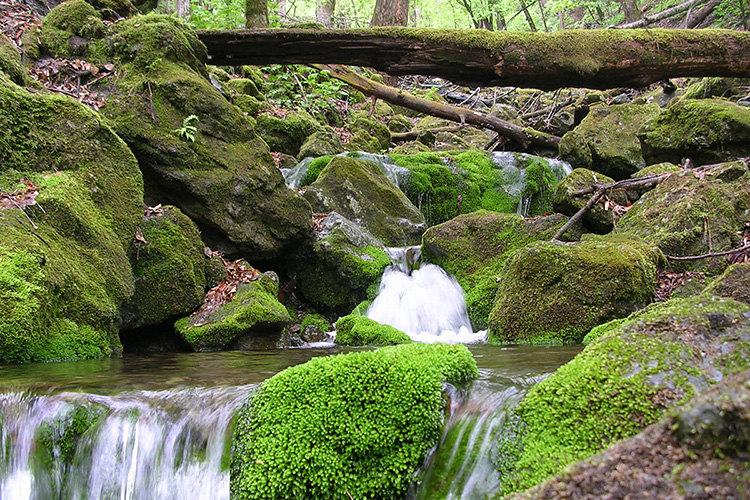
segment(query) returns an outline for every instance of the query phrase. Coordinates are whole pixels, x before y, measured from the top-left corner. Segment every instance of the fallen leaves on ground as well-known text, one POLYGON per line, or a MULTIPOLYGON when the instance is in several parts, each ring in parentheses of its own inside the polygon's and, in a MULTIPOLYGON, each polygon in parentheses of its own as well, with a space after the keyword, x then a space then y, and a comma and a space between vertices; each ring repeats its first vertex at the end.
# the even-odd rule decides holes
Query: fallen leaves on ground
POLYGON ((331 211, 323 213, 312 213, 312 224, 314 232, 321 232, 323 229, 323 223, 326 217, 332 213, 331 211))
POLYGON ((696 279, 705 284, 705 274, 701 272, 672 273, 664 271, 658 271, 657 276, 657 288, 655 292, 655 300, 658 302, 663 302, 668 300, 674 291, 685 284, 689 279, 696 279))
POLYGON ((29 181, 26 181, 25 186, 10 193, 6 193, 0 190, 0 209, 23 209, 29 206, 36 204, 36 198, 38 195, 38 189, 37 185, 29 181))
POLYGON ((105 97, 97 91, 91 88, 93 84, 103 79, 114 75, 114 66, 111 62, 99 66, 93 65, 86 61, 79 59, 46 58, 38 61, 29 71, 32 76, 50 91, 67 95, 96 110, 105 105, 105 97))

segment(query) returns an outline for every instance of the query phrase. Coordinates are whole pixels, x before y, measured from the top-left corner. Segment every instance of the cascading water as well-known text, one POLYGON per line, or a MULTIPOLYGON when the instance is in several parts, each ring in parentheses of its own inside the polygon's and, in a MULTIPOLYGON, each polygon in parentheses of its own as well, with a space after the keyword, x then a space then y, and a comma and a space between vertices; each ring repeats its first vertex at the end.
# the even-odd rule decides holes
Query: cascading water
POLYGON ((18 393, 0 394, 0 500, 60 499, 173 500, 220 500, 229 498, 229 472, 221 465, 227 459, 233 415, 247 395, 250 385, 226 388, 202 389, 198 388, 172 391, 142 391, 125 393, 115 396, 69 393, 47 396, 18 393), (81 426, 81 408, 88 417, 85 422, 90 425, 69 450, 71 438, 64 438, 72 426, 81 426), (41 443, 46 443, 53 463, 39 459, 41 443))
POLYGON ((383 273, 379 294, 367 311, 366 316, 380 323, 392 326, 406 333, 414 340, 420 342, 472 343, 484 341, 486 335, 483 331, 474 333, 469 320, 463 291, 458 283, 441 268, 431 264, 424 264, 416 269, 414 264, 419 261, 419 247, 388 248, 392 263, 383 273))

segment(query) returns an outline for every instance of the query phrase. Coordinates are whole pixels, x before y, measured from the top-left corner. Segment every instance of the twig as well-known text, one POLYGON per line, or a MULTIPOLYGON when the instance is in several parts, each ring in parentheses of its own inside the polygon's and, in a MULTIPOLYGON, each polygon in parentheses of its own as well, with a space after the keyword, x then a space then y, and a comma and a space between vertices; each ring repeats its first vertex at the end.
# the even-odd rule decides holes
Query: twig
POLYGON ((750 244, 737 248, 726 251, 720 252, 713 252, 706 254, 694 256, 675 256, 665 255, 666 259, 678 261, 687 261, 700 260, 713 257, 717 257, 735 254, 748 250, 750 250, 750 244))
POLYGON ((31 219, 27 213, 26 213, 21 205, 11 198, 8 199, 17 207, 15 208, 17 208, 22 211, 22 212, 25 216, 31 225, 34 230, 39 229, 36 225, 31 219))
POLYGON ((28 231, 35 236, 41 241, 48 247, 50 247, 50 244, 43 238, 37 233, 26 225, 18 216, 15 216, 15 219, 28 231))
POLYGON ((607 186, 603 186, 598 189, 587 203, 563 225, 557 233, 553 236, 552 241, 558 240, 567 230, 585 214, 604 194, 608 190, 607 186))

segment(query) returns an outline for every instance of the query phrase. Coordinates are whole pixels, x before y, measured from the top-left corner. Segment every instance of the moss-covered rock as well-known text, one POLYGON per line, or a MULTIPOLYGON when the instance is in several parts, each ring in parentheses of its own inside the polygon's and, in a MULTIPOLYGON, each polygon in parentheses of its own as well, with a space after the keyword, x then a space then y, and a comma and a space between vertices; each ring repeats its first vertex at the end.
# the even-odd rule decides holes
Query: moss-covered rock
POLYGON ((225 86, 232 92, 237 94, 251 96, 257 98, 264 99, 256 84, 252 79, 244 78, 234 78, 226 82, 225 86))
POLYGON ((0 72, 4 73, 9 77, 11 81, 21 86, 25 85, 26 80, 24 68, 23 68, 20 54, 13 43, 2 33, 0 33, 0 72))
POLYGON ((326 309, 344 313, 366 298, 373 298, 377 290, 377 284, 386 266, 390 264, 390 260, 383 250, 383 243, 364 229, 335 212, 326 217, 322 222, 322 230, 316 234, 316 238, 310 249, 304 249, 297 255, 297 288, 305 299, 326 309))
POLYGON ((664 162, 681 163, 684 158, 689 158, 697 164, 707 164, 730 160, 750 155, 750 110, 731 102, 718 99, 695 100, 687 99, 676 102, 660 114, 658 118, 645 125, 638 134, 643 148, 643 155, 648 163, 664 162))
POLYGON ((708 77, 691 82, 683 91, 680 96, 680 99, 708 99, 713 97, 722 98, 731 98, 735 96, 741 96, 746 94, 747 85, 750 84, 750 79, 744 78, 730 78, 708 77))
POLYGON ((656 287, 656 264, 660 254, 651 247, 634 238, 585 235, 578 243, 538 242, 517 251, 500 277, 496 300, 489 319, 489 334, 491 339, 502 342, 580 342, 591 328, 612 319, 625 316, 649 303, 656 287))
POLYGON ((54 57, 85 56, 92 56, 94 51, 89 48, 91 40, 101 37, 105 30, 105 26, 98 12, 88 3, 83 0, 70 0, 59 5, 43 18, 41 37, 42 44, 51 52, 54 57))
POLYGON ((680 170, 682 168, 679 166, 669 162, 661 162, 646 167, 631 175, 631 178, 635 179, 647 177, 655 175, 659 175, 680 170))
POLYGON ((391 326, 381 324, 364 316, 354 314, 340 318, 336 323, 336 343, 341 345, 352 346, 382 346, 413 343, 411 339, 406 333, 391 326))
POLYGON ((309 136, 305 141, 300 148, 298 158, 317 157, 328 155, 335 155, 344 151, 341 141, 337 133, 329 127, 325 127, 309 136))
POLYGON ((204 254, 204 247, 195 224, 174 206, 166 206, 161 214, 147 215, 140 226, 141 234, 146 243, 139 243, 131 258, 135 280, 135 292, 132 298, 125 303, 121 310, 121 330, 158 324, 174 316, 187 314, 198 308, 203 300, 204 293, 210 284, 210 261, 204 254))
POLYGON ((478 373, 475 363, 465 346, 410 344, 371 351, 315 359, 284 371, 267 380, 240 410, 234 432, 230 484, 231 497, 237 500, 288 498, 346 500, 350 498, 364 498, 390 500, 404 495, 427 452, 437 443, 445 418, 442 382, 461 384, 476 377, 478 373))
MULTIPOLYGON (((469 315, 474 329, 485 328, 497 293, 497 281, 508 258, 518 249, 537 241, 550 239, 567 220, 565 216, 555 215, 528 220, 516 214, 500 214, 483 210, 459 216, 445 223, 428 229, 423 236, 422 261, 436 264, 455 277, 465 292, 469 315)), ((574 225, 565 235, 572 238, 580 237, 581 225, 574 225)))
POLYGON ((230 349, 242 349, 274 347, 281 336, 283 328, 293 320, 288 311, 277 299, 279 282, 278 276, 272 272, 265 272, 256 280, 249 283, 241 283, 237 285, 236 295, 230 302, 207 314, 199 314, 178 320, 175 324, 176 330, 195 351, 206 352, 230 349))
POLYGON ((101 82, 109 94, 104 113, 113 120, 118 132, 130 146, 148 180, 146 197, 150 204, 173 203, 196 222, 211 245, 224 251, 251 254, 256 261, 270 260, 308 236, 311 226, 309 205, 295 192, 287 188, 265 145, 241 111, 230 103, 209 81, 204 62, 205 50, 194 31, 174 17, 150 14, 136 17, 113 25, 102 43, 117 67, 118 78, 101 82), (195 141, 186 140, 177 133, 186 117, 197 115, 195 141))
MULTIPOLYGON (((613 183, 614 181, 611 177, 582 168, 576 168, 571 174, 561 181, 552 199, 552 205, 555 211, 570 216, 578 212, 593 196, 593 192, 583 195, 575 195, 576 192, 593 187, 599 183, 613 183)), ((597 203, 584 213, 581 219, 586 228, 590 231, 602 234, 610 232, 614 226, 614 216, 612 210, 606 210, 603 203, 597 203)), ((623 192, 612 193, 613 201, 621 205, 628 203, 623 192)))
POLYGON ((750 304, 750 262, 745 262, 732 265, 725 270, 723 274, 719 276, 706 288, 705 293, 717 295, 717 296, 728 297, 738 301, 750 304))
POLYGON ((306 112, 293 112, 281 119, 268 114, 262 114, 258 116, 256 128, 257 132, 266 142, 271 150, 292 155, 298 157, 302 146, 310 136, 323 128, 316 120, 306 112))
POLYGON ((100 115, 70 98, 30 93, 10 82, 0 73, 0 190, 7 193, 20 189, 28 193, 37 192, 36 205, 0 211, 0 346, 0 362, 9 363, 102 357, 119 352, 121 347, 117 334, 117 311, 120 304, 134 292, 133 276, 128 258, 142 214, 142 179, 133 155, 100 115))
POLYGON ((391 133, 387 126, 374 119, 369 119, 360 112, 352 116, 346 126, 351 130, 355 131, 361 131, 365 132, 376 139, 379 147, 376 151, 369 151, 373 152, 387 151, 391 146, 391 133))
POLYGON ((502 492, 525 489, 562 470, 565 466, 588 457, 618 440, 632 436, 659 418, 668 407, 685 401, 729 373, 720 371, 727 357, 750 338, 750 307, 732 300, 710 296, 688 299, 678 299, 656 304, 634 314, 618 327, 610 330, 592 342, 575 358, 529 391, 515 411, 516 422, 506 430, 501 441, 501 469, 504 470, 502 492))
POLYGON ((373 235, 391 246, 399 246, 417 243, 426 227, 423 215, 409 200, 385 175, 375 164, 346 157, 334 157, 321 172, 317 179, 307 190, 304 195, 316 212, 335 211, 365 228, 373 235))
POLYGON ((387 125, 388 129, 393 133, 401 133, 410 131, 414 127, 414 123, 409 118, 402 114, 396 114, 388 120, 387 125))
MULTIPOLYGON (((750 218, 750 171, 745 163, 738 161, 719 165, 704 172, 685 170, 674 173, 654 189, 643 195, 618 222, 618 229, 638 235, 648 243, 659 248, 667 255, 678 256, 697 255, 728 250, 739 245, 741 236, 737 233, 750 218)), ((721 272, 726 266, 724 259, 702 259, 704 260, 682 262, 670 261, 671 268, 678 271, 691 270, 700 270, 712 273, 721 272)))
POLYGON ((236 105, 242 111, 253 117, 270 108, 270 106, 267 102, 259 100, 252 96, 241 94, 232 97, 232 103, 236 105))
POLYGON ((701 498, 743 498, 750 489, 750 471, 745 457, 750 441, 750 372, 745 371, 726 380, 695 398, 684 406, 677 406, 656 424, 649 427, 633 438, 619 442, 592 458, 571 467, 540 485, 525 492, 504 498, 508 500, 567 500, 573 498, 682 498, 694 500, 701 498))
POLYGON ((659 115, 659 107, 655 104, 628 104, 615 106, 593 106, 579 126, 564 135, 560 143, 559 150, 560 157, 576 168, 584 168, 605 174, 617 180, 627 178, 633 173, 646 166, 636 132, 647 122, 659 115))

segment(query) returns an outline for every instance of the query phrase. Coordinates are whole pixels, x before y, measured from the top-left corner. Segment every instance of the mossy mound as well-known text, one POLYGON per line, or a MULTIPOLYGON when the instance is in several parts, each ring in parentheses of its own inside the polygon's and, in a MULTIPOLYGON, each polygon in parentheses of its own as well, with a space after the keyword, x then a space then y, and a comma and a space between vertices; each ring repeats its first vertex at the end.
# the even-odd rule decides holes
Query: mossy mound
POLYGON ((724 297, 728 297, 738 301, 750 304, 750 262, 745 262, 732 265, 725 270, 723 274, 719 276, 706 288, 705 292, 711 294, 724 297))
MULTIPOLYGON (((603 174, 582 168, 577 168, 564 179, 560 183, 554 194, 552 201, 554 210, 565 215, 572 216, 580 210, 593 196, 593 192, 583 195, 573 194, 584 189, 590 188, 599 183, 613 183, 614 179, 603 174)), ((604 204, 597 203, 584 213, 581 219, 587 230, 601 234, 605 234, 613 230, 614 224, 613 211, 605 209, 604 204)), ((612 193, 613 201, 621 205, 628 203, 623 192, 612 193)))
POLYGON ((735 158, 750 156, 750 109, 743 107, 731 102, 717 99, 696 100, 692 99, 685 99, 676 102, 661 113, 658 118, 647 124, 638 134, 643 147, 643 155, 649 163, 665 162, 681 163, 685 157, 698 164, 708 164, 731 160, 735 158))
POLYGON ((377 291, 377 284, 386 266, 390 264, 390 258, 385 254, 383 243, 364 229, 334 212, 323 220, 322 227, 310 249, 302 249, 297 258, 297 288, 305 299, 327 310, 345 313, 367 298, 373 298, 377 291))
POLYGON ((367 149, 362 151, 366 151, 375 153, 388 150, 391 146, 391 132, 387 127, 378 121, 366 118, 365 112, 361 112, 353 114, 347 125, 348 129, 358 132, 362 131, 378 142, 374 146, 374 150, 367 149))
POLYGON ((525 492, 504 498, 508 500, 567 500, 573 498, 681 498, 689 499, 710 498, 743 499, 750 490, 750 472, 745 454, 750 444, 750 372, 745 371, 724 381, 683 406, 677 406, 656 424, 649 427, 633 438, 619 442, 592 458, 571 467, 540 485, 525 492))
POLYGON ((183 318, 174 323, 176 330, 195 351, 206 352, 230 349, 242 349, 275 347, 285 326, 293 320, 285 308, 278 300, 278 276, 272 272, 266 272, 256 280, 249 283, 239 283, 235 297, 230 302, 211 312, 183 318))
POLYGON ((319 157, 327 155, 335 155, 344 151, 341 141, 337 133, 331 127, 325 127, 309 136, 302 145, 299 150, 298 158, 319 157))
POLYGON ((339 319, 336 323, 336 343, 340 345, 351 346, 382 346, 413 343, 411 339, 406 333, 391 326, 378 323, 378 322, 361 315, 349 315, 339 319))
POLYGON ((489 318, 489 335, 492 340, 503 342, 580 342, 591 328, 612 319, 625 316, 649 303, 656 287, 656 263, 660 254, 639 239, 623 237, 584 235, 578 243, 539 242, 518 250, 509 261, 500 277, 496 300, 489 318))
POLYGON ((321 172, 316 181, 303 193, 315 212, 324 212, 335 211, 365 228, 373 235, 392 247, 418 243, 426 227, 426 223, 422 214, 409 200, 385 175, 378 166, 370 162, 347 157, 334 157, 321 172))
POLYGON ((136 228, 142 216, 142 179, 134 157, 122 141, 99 115, 72 99, 57 96, 33 95, 12 83, 0 74, 0 154, 0 190, 7 193, 15 191, 38 192, 35 205, 0 211, 0 362, 13 363, 102 357, 119 352, 121 347, 117 334, 117 311, 120 304, 133 293, 134 285, 128 254, 135 240, 136 228))
MULTIPOLYGON (((423 236, 422 261, 439 265, 450 274, 454 276, 465 292, 469 316, 475 330, 486 327, 497 292, 497 279, 502 273, 505 263, 515 250, 540 240, 549 240, 567 220, 565 216, 555 215, 528 220, 516 214, 501 214, 483 210, 459 216, 445 223, 428 229, 423 236)), ((577 223, 565 235, 572 238, 580 237, 581 227, 577 223)))
MULTIPOLYGON (((745 163, 737 161, 720 165, 702 173, 686 170, 672 173, 670 177, 655 188, 642 196, 618 222, 619 230, 636 234, 650 244, 658 247, 667 255, 678 256, 697 255, 728 250, 739 245, 741 236, 737 233, 750 218, 750 171, 745 163)), ((711 273, 721 272, 726 266, 724 259, 704 259, 684 262, 670 261, 670 267, 675 271, 699 270, 711 273)))
POLYGON ((315 359, 283 371, 264 382, 239 411, 234 433, 232 462, 230 472, 230 491, 233 499, 317 499, 346 500, 353 498, 392 500, 405 494, 417 469, 431 447, 437 444, 445 417, 441 383, 461 384, 477 377, 478 372, 471 354, 465 346, 410 344, 371 351, 315 359))
POLYGON ((627 104, 614 106, 601 105, 592 107, 589 113, 579 126, 564 135, 560 143, 559 150, 560 157, 576 168, 584 168, 605 174, 617 180, 623 179, 646 166, 641 149, 641 145, 636 134, 643 124, 659 116, 659 107, 655 104, 627 104))
POLYGON ((271 260, 309 235, 311 224, 309 205, 295 192, 287 188, 265 145, 241 111, 231 103, 210 83, 204 62, 205 49, 192 29, 174 17, 151 14, 137 17, 112 25, 106 37, 101 42, 116 65, 118 77, 100 82, 109 94, 106 106, 101 110, 114 122, 116 129, 133 151, 148 181, 146 197, 149 204, 168 203, 176 205, 198 225, 211 245, 228 253, 239 252, 250 254, 258 261, 271 260), (187 117, 196 115, 194 141, 180 136, 179 131, 187 117))
POLYGON ((135 292, 132 298, 123 305, 121 312, 121 329, 127 329, 155 325, 175 316, 188 314, 199 307, 202 303, 205 290, 210 286, 211 264, 209 260, 204 254, 204 247, 195 224, 177 208, 172 206, 166 206, 161 214, 145 216, 140 227, 142 237, 147 243, 139 243, 131 258, 135 280, 135 292))
POLYGON ((20 54, 13 43, 2 33, 0 33, 0 71, 6 74, 11 81, 21 86, 25 85, 26 79, 26 73, 23 68, 20 54))
POLYGON ((720 371, 735 350, 746 344, 750 336, 750 307, 732 300, 710 296, 690 299, 677 299, 653 305, 634 314, 618 327, 610 330, 589 344, 579 355, 529 391, 514 412, 517 421, 506 430, 501 441, 501 468, 503 472, 503 493, 525 489, 561 471, 565 466, 588 457, 618 440, 632 436, 659 418, 668 407, 685 401, 731 372, 747 368, 747 357, 743 368, 720 371))
POLYGON ((271 150, 298 157, 302 146, 312 134, 322 129, 321 125, 311 116, 305 112, 293 112, 281 119, 268 114, 262 114, 257 118, 256 129, 258 133, 265 141, 271 150))
POLYGON ((101 37, 105 30, 105 26, 98 12, 88 3, 83 0, 70 0, 59 5, 42 19, 41 43, 51 52, 54 57, 90 56, 96 51, 89 47, 91 40, 101 37))
POLYGON ((225 85, 230 91, 236 94, 245 95, 261 99, 265 99, 259 90, 259 89, 254 80, 246 78, 234 78, 226 82, 225 85))

